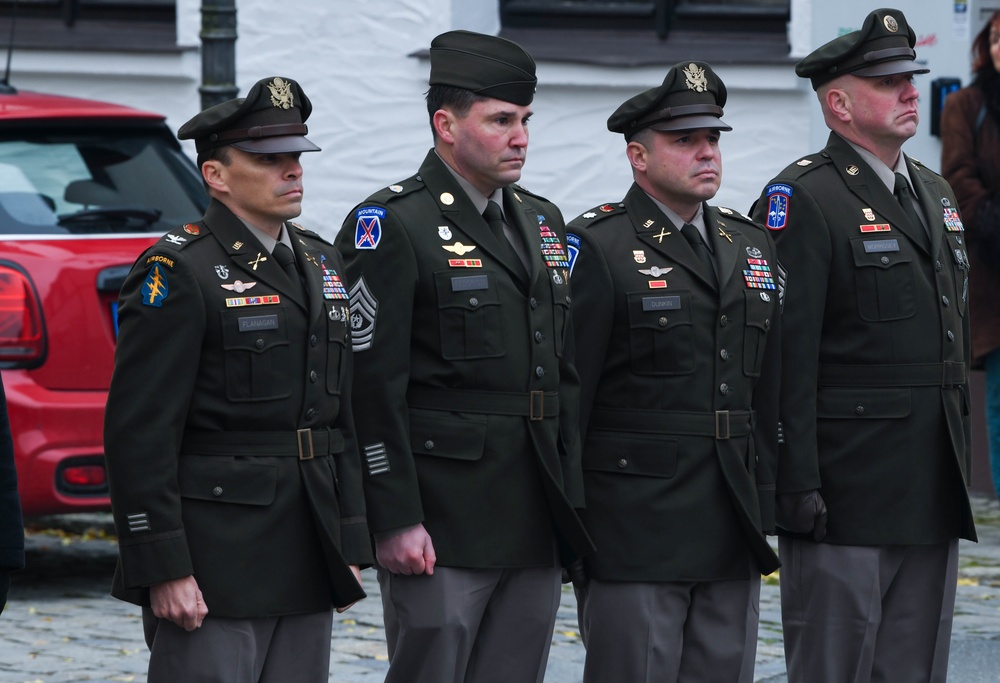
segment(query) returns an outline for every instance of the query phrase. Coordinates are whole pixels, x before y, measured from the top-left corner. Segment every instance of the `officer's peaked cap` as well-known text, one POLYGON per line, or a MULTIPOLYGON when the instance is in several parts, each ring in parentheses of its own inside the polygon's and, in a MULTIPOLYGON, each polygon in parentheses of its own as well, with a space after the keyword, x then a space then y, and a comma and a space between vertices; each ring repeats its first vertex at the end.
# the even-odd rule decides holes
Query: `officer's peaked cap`
POLYGON ((296 81, 282 77, 271 77, 257 81, 245 97, 229 100, 206 109, 184 124, 178 131, 178 139, 194 139, 198 152, 229 145, 251 153, 284 153, 317 151, 321 149, 306 138, 308 129, 305 123, 312 110, 311 103, 296 81))
POLYGON ((801 60, 795 67, 796 75, 810 79, 814 90, 844 73, 864 77, 878 77, 899 74, 916 74, 929 73, 928 69, 917 63, 915 49, 916 36, 902 12, 896 9, 885 8, 875 10, 867 16, 861 29, 840 36, 818 48, 801 60))
POLYGON ((628 141, 638 132, 647 128, 661 131, 686 130, 705 128, 728 131, 733 129, 721 119, 728 92, 723 82, 707 63, 686 61, 671 67, 660 86, 645 91, 624 102, 608 119, 607 126, 610 131, 623 134, 628 141))
POLYGON ((537 82, 534 60, 520 45, 504 38, 462 30, 454 30, 439 35, 432 40, 429 53, 431 66, 429 85, 443 85, 462 88, 482 96, 501 100, 525 107, 532 102, 537 82))

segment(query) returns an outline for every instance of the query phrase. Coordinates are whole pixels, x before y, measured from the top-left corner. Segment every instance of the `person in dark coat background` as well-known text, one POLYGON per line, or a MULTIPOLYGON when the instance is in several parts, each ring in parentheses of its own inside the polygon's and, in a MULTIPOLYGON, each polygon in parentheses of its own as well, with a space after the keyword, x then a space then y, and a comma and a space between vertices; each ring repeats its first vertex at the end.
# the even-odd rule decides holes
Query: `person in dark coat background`
POLYGON ((974 78, 972 84, 947 96, 941 120, 942 173, 955 191, 964 222, 971 266, 969 300, 971 333, 972 367, 985 369, 986 400, 984 405, 989 437, 989 461, 995 493, 1000 494, 1000 10, 993 13, 975 39, 972 46, 974 78))
POLYGON ((389 657, 388 683, 540 682, 544 674, 560 592, 561 567, 592 547, 575 510, 583 504, 576 429, 577 377, 573 368, 568 259, 562 215, 554 205, 517 185, 528 147, 528 123, 536 82, 534 61, 519 45, 501 38, 465 31, 449 31, 431 41, 427 106, 435 141, 416 175, 380 190, 350 212, 336 240, 349 273, 355 368, 355 416, 366 467, 365 492, 370 526, 375 539, 389 657))
POLYGON ((786 661, 790 683, 945 681, 957 582, 958 538, 977 539, 967 489, 971 455, 971 428, 967 362, 969 357, 968 266, 962 222, 954 193, 943 178, 902 152, 903 143, 917 133, 917 91, 912 76, 928 72, 915 58, 916 34, 898 9, 879 9, 868 14, 861 29, 845 34, 814 50, 796 65, 797 76, 810 79, 831 132, 825 149, 794 161, 765 187, 751 215, 772 230, 787 283, 782 316, 782 374, 776 516, 782 572, 780 585, 786 661))
POLYGON ((10 573, 23 568, 25 564, 23 523, 18 491, 11 431, 7 413, 6 402, 2 382, 0 382, 0 438, 0 614, 6 605, 10 583, 10 573))
POLYGON ((115 365, 106 411, 104 438, 114 519, 119 539, 119 560, 113 582, 112 595, 142 606, 150 657, 149 683, 199 682, 268 683, 328 681, 333 607, 342 611, 363 597, 359 566, 372 563, 357 444, 353 431, 347 295, 339 256, 331 243, 289 221, 300 214, 303 195, 301 153, 320 149, 305 137, 311 104, 296 81, 276 77, 256 82, 247 95, 206 109, 179 128, 178 138, 195 140, 202 175, 212 200, 202 220, 170 231, 139 258, 123 285, 115 365))
POLYGON ((657 680, 666 683, 750 683, 753 679, 759 607, 760 575, 774 571, 779 564, 764 535, 772 531, 781 327, 774 246, 766 229, 729 208, 709 206, 722 181, 721 131, 732 130, 721 118, 727 97, 726 87, 707 63, 683 62, 670 69, 661 85, 630 98, 608 119, 608 129, 624 135, 635 181, 622 202, 599 205, 571 222, 568 239, 580 248, 572 269, 573 309, 581 387, 585 520, 598 551, 584 562, 585 579, 577 578, 581 633, 587 646, 584 683, 657 680))

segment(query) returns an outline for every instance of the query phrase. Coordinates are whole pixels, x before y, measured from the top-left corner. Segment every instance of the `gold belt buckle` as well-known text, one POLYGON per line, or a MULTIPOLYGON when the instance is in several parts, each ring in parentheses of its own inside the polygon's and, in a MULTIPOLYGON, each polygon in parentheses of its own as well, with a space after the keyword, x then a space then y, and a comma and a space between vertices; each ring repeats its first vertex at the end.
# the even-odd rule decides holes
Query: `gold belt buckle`
POLYGON ((719 411, 715 411, 715 438, 718 440, 726 440, 730 438, 730 410, 721 410, 719 411))
POLYGON ((300 460, 310 460, 314 458, 314 449, 311 428, 297 429, 298 456, 300 460))
POLYGON ((539 390, 532 390, 529 395, 529 421, 539 421, 544 419, 544 392, 539 390))

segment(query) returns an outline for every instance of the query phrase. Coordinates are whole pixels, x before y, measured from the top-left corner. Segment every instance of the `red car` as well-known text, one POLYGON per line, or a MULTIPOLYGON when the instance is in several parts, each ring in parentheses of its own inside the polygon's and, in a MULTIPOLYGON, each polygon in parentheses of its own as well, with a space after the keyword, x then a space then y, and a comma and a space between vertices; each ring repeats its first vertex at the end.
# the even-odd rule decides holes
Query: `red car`
POLYGON ((22 508, 26 516, 111 509, 103 460, 102 425, 115 348, 117 295, 125 276, 140 253, 167 230, 200 217, 209 202, 194 164, 186 157, 160 115, 112 104, 16 91, 0 85, 0 247, 0 363, 13 439, 22 508))

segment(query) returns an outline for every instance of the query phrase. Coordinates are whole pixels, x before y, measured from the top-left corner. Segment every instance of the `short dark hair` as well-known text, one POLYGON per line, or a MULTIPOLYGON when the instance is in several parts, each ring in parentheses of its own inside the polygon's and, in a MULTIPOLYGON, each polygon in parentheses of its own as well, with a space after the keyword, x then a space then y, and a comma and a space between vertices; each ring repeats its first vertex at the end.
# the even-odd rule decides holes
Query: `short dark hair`
MULTIPOLYGON (((198 153, 196 163, 200 173, 204 163, 211 160, 218 161, 225 166, 229 166, 232 162, 231 147, 229 144, 224 146, 208 149, 198 153)), ((208 189, 208 184, 202 176, 203 183, 206 189, 208 189)))
POLYGON ((973 70, 977 76, 987 76, 991 71, 995 73, 990 52, 990 36, 991 30, 1000 23, 1000 10, 996 10, 990 17, 974 40, 971 50, 973 54, 973 70))
POLYGON ((425 97, 427 105, 428 113, 433 135, 437 136, 433 121, 435 112, 441 109, 447 109, 460 118, 464 118, 476 102, 488 99, 467 89, 445 85, 431 85, 428 90, 425 97))

